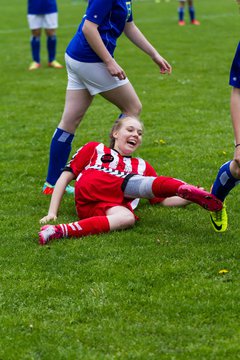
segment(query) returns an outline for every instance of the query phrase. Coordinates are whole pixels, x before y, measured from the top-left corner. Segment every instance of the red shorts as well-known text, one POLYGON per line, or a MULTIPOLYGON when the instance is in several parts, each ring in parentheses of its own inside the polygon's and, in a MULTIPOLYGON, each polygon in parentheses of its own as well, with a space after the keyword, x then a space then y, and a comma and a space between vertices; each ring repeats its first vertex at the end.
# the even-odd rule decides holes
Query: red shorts
POLYGON ((76 182, 75 187, 75 203, 78 216, 81 219, 96 216, 106 215, 106 212, 109 208, 117 206, 123 206, 127 208, 133 212, 131 205, 132 200, 124 198, 124 194, 121 187, 125 179, 114 175, 97 170, 93 169, 89 169, 84 171, 80 177, 76 182))

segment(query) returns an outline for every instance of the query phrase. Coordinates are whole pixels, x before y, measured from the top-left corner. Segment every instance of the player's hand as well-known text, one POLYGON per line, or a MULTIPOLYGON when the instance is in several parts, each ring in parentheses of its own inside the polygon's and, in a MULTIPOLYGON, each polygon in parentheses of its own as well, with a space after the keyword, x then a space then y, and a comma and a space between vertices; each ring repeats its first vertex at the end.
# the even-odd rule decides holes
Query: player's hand
POLYGON ((116 61, 112 58, 111 61, 110 61, 107 63, 106 64, 108 70, 112 77, 113 76, 118 77, 119 80, 123 80, 126 79, 126 75, 123 69, 118 65, 116 61))
POLYGON ((171 74, 172 70, 172 69, 171 65, 160 55, 158 54, 153 57, 152 58, 153 61, 158 65, 160 69, 160 73, 163 74, 171 74))
POLYGON ((44 224, 52 220, 55 221, 57 218, 58 217, 54 214, 47 214, 49 215, 45 216, 41 219, 40 220, 40 224, 44 224))

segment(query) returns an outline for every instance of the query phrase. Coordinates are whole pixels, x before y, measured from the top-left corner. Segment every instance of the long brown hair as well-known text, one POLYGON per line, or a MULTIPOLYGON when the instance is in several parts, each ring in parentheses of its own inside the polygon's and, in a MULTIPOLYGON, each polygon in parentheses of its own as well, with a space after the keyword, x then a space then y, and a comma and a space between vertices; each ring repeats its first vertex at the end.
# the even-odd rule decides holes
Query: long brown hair
POLYGON ((138 120, 142 127, 143 129, 143 124, 139 119, 132 116, 127 116, 127 115, 119 118, 115 121, 113 125, 109 135, 110 141, 109 147, 113 149, 115 144, 115 139, 113 135, 113 133, 119 130, 122 126, 124 121, 130 118, 132 118, 138 120))

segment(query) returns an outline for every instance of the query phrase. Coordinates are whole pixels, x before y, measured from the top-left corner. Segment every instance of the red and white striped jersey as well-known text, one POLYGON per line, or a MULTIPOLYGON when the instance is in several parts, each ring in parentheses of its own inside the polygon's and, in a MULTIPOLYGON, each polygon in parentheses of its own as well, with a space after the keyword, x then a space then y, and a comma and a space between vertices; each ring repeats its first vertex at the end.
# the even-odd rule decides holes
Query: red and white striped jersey
MULTIPOLYGON (((105 214, 107 208, 115 206, 124 206, 132 211, 137 206, 139 199, 125 199, 122 186, 127 175, 132 174, 157 177, 156 171, 150 164, 141 158, 135 158, 128 156, 122 156, 115 150, 109 148, 102 143, 94 142, 90 142, 80 148, 72 158, 65 170, 72 171, 76 178, 75 189, 75 202, 77 211, 79 218, 85 218, 93 216, 97 216, 105 214)), ((154 198, 149 200, 151 204, 163 202, 163 198, 154 198)))
POLYGON ((114 176, 125 178, 129 174, 136 174, 146 176, 157 176, 157 174, 153 167, 146 161, 141 158, 137 158, 129 156, 123 156, 119 154, 116 150, 109 148, 102 143, 94 142, 89 142, 80 148, 75 154, 67 166, 68 169, 70 167, 76 177, 76 178, 85 170, 94 169, 108 173, 114 176))

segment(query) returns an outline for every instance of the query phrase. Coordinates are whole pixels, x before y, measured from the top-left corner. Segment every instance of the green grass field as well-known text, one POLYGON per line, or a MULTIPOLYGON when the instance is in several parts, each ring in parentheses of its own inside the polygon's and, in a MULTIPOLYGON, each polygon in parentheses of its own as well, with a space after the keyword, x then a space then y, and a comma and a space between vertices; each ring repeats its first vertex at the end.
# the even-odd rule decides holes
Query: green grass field
MULTIPOLYGON (((25 1, 14 0, 10 1, 2 0, 0 22, 1 60, 0 64, 1 102, 1 181, 0 292, 0 360, 28 360, 75 359, 94 360, 132 359, 145 360, 240 360, 239 301, 240 296, 239 189, 234 189, 228 197, 229 228, 225 234, 213 233, 208 213, 194 204, 184 209, 150 207, 146 201, 142 202, 137 212, 141 220, 133 229, 81 239, 56 241, 45 247, 38 246, 39 219, 47 213, 49 198, 40 193, 46 175, 50 140, 63 111, 66 83, 66 72, 47 68, 45 36, 42 37, 42 69, 29 73, 27 69, 31 59, 25 1), (229 270, 224 276, 218 273, 223 269, 229 270)), ((147 1, 134 1, 134 21, 174 68, 171 76, 160 76, 157 68, 149 59, 123 37, 119 40, 116 57, 135 87, 143 104, 142 119, 146 127, 144 143, 138 154, 152 163, 160 174, 177 177, 194 184, 199 184, 209 189, 221 164, 232 157, 234 148, 229 107, 230 88, 228 84, 229 69, 239 38, 239 10, 234 0, 207 0, 195 1, 197 17, 201 22, 201 27, 186 26, 180 29, 177 24, 177 0, 158 3, 147 1)), ((119 111, 100 97, 96 97, 78 130, 73 145, 72 152, 89 140, 108 142, 108 132, 119 111)), ((65 49, 83 15, 86 3, 82 1, 59 0, 58 61, 63 62, 65 49)), ((60 223, 76 220, 73 198, 65 196, 58 219, 60 223)))

